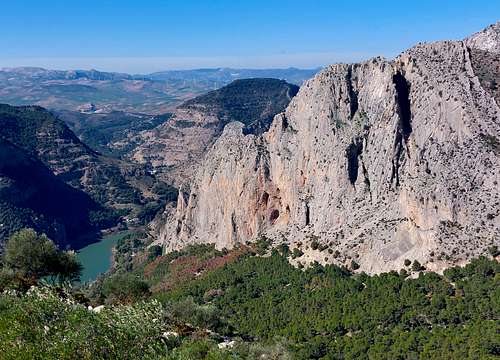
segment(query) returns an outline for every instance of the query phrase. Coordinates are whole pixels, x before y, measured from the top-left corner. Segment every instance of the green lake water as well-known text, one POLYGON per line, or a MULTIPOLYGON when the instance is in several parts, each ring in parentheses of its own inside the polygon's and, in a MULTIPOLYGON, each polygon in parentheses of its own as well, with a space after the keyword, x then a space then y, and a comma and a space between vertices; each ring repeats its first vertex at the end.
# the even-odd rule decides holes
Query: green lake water
POLYGON ((117 243, 121 239, 130 233, 129 231, 122 232, 104 236, 102 240, 96 243, 91 244, 81 249, 77 253, 77 257, 83 267, 80 281, 83 283, 95 280, 99 274, 106 272, 111 267, 112 249, 117 243))

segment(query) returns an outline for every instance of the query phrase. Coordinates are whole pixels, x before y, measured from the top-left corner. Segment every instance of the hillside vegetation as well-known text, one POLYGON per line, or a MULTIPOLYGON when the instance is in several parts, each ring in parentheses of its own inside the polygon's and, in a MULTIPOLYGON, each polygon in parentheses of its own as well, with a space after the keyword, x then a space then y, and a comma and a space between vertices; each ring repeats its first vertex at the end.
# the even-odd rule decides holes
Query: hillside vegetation
MULTIPOLYGON (((500 355, 500 264, 495 260, 479 257, 464 267, 450 268, 440 275, 410 264, 400 271, 372 276, 354 273, 345 268, 312 264, 306 269, 294 268, 288 261, 290 253, 285 245, 271 250, 264 240, 251 247, 244 246, 231 251, 218 251, 211 245, 197 245, 164 255, 154 246, 147 248, 138 233, 119 242, 116 251, 116 266, 112 273, 81 289, 57 290, 37 287, 27 292, 9 290, 0 296, 0 347, 7 358, 18 359, 7 349, 16 348, 16 354, 33 355, 37 348, 43 358, 70 358, 74 356, 96 359, 129 359, 142 352, 145 358, 186 359, 254 359, 260 357, 270 359, 494 359, 500 355)), ((492 254, 498 255, 498 250, 492 249, 492 254)))
MULTIPOLYGON (((387 359, 494 359, 500 355, 500 263, 482 256, 464 267, 453 267, 439 275, 410 264, 400 271, 371 276, 332 265, 324 266, 314 263, 306 269, 294 268, 287 259, 292 255, 285 245, 270 250, 267 240, 228 251, 217 251, 213 245, 195 245, 164 255, 158 246, 146 246, 142 234, 132 234, 120 241, 116 247, 114 271, 93 283, 79 288, 44 285, 28 274, 44 274, 24 271, 45 258, 40 252, 53 252, 50 246, 41 248, 11 245, 33 237, 33 232, 24 231, 10 240, 0 279, 0 354, 1 359, 47 358, 60 359, 131 359, 139 357, 147 359, 387 359), (16 276, 9 275, 18 267, 16 276)), ((68 266, 56 266, 54 271, 67 273, 68 266)), ((498 256, 498 249, 491 248, 491 255, 498 256)), ((43 243, 51 242, 42 236, 43 243)))

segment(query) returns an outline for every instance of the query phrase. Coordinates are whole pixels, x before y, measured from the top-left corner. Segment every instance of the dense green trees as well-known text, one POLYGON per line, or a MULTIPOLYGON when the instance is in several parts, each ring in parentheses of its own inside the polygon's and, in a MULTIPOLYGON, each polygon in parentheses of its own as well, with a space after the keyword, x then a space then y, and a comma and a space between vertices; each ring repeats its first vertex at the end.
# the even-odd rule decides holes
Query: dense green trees
POLYGON ((163 300, 173 301, 191 297, 200 305, 209 304, 217 306, 232 332, 264 341, 272 341, 278 338, 287 338, 297 359, 342 358, 348 359, 379 358, 492 358, 500 353, 500 339, 497 335, 500 328, 500 265, 495 261, 480 257, 463 268, 458 267, 447 270, 444 277, 434 273, 421 273, 417 279, 406 278, 406 274, 393 272, 372 276, 350 273, 347 269, 316 264, 304 271, 292 267, 284 257, 275 252, 271 257, 246 256, 241 260, 227 265, 170 292, 156 295, 163 300), (207 293, 216 295, 207 297, 207 293))

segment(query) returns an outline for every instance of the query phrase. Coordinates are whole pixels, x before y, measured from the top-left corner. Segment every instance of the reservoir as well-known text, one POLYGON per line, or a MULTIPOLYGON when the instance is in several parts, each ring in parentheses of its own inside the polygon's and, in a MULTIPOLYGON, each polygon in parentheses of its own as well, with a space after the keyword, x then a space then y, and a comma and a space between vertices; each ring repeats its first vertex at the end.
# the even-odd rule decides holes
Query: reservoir
POLYGON ((91 244, 81 249, 77 253, 77 258, 83 266, 80 283, 82 283, 94 281, 98 275, 106 272, 111 267, 112 250, 119 240, 131 233, 128 230, 123 232, 111 234, 104 236, 102 240, 96 243, 91 244))

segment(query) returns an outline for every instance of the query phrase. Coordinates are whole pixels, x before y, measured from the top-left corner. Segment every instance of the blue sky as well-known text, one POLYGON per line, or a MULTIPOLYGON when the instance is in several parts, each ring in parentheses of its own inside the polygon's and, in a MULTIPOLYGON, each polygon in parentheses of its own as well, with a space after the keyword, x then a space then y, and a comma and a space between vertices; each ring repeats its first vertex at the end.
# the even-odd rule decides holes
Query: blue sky
POLYGON ((462 38, 500 19, 500 0, 424 0, 404 1, 268 0, 144 0, 140 1, 118 0, 4 0, 0 6, 0 66, 41 66, 51 68, 95 68, 103 70, 143 73, 174 68, 178 69, 225 66, 240 67, 314 67, 340 61, 356 61, 379 55, 390 57, 420 41, 462 38))

